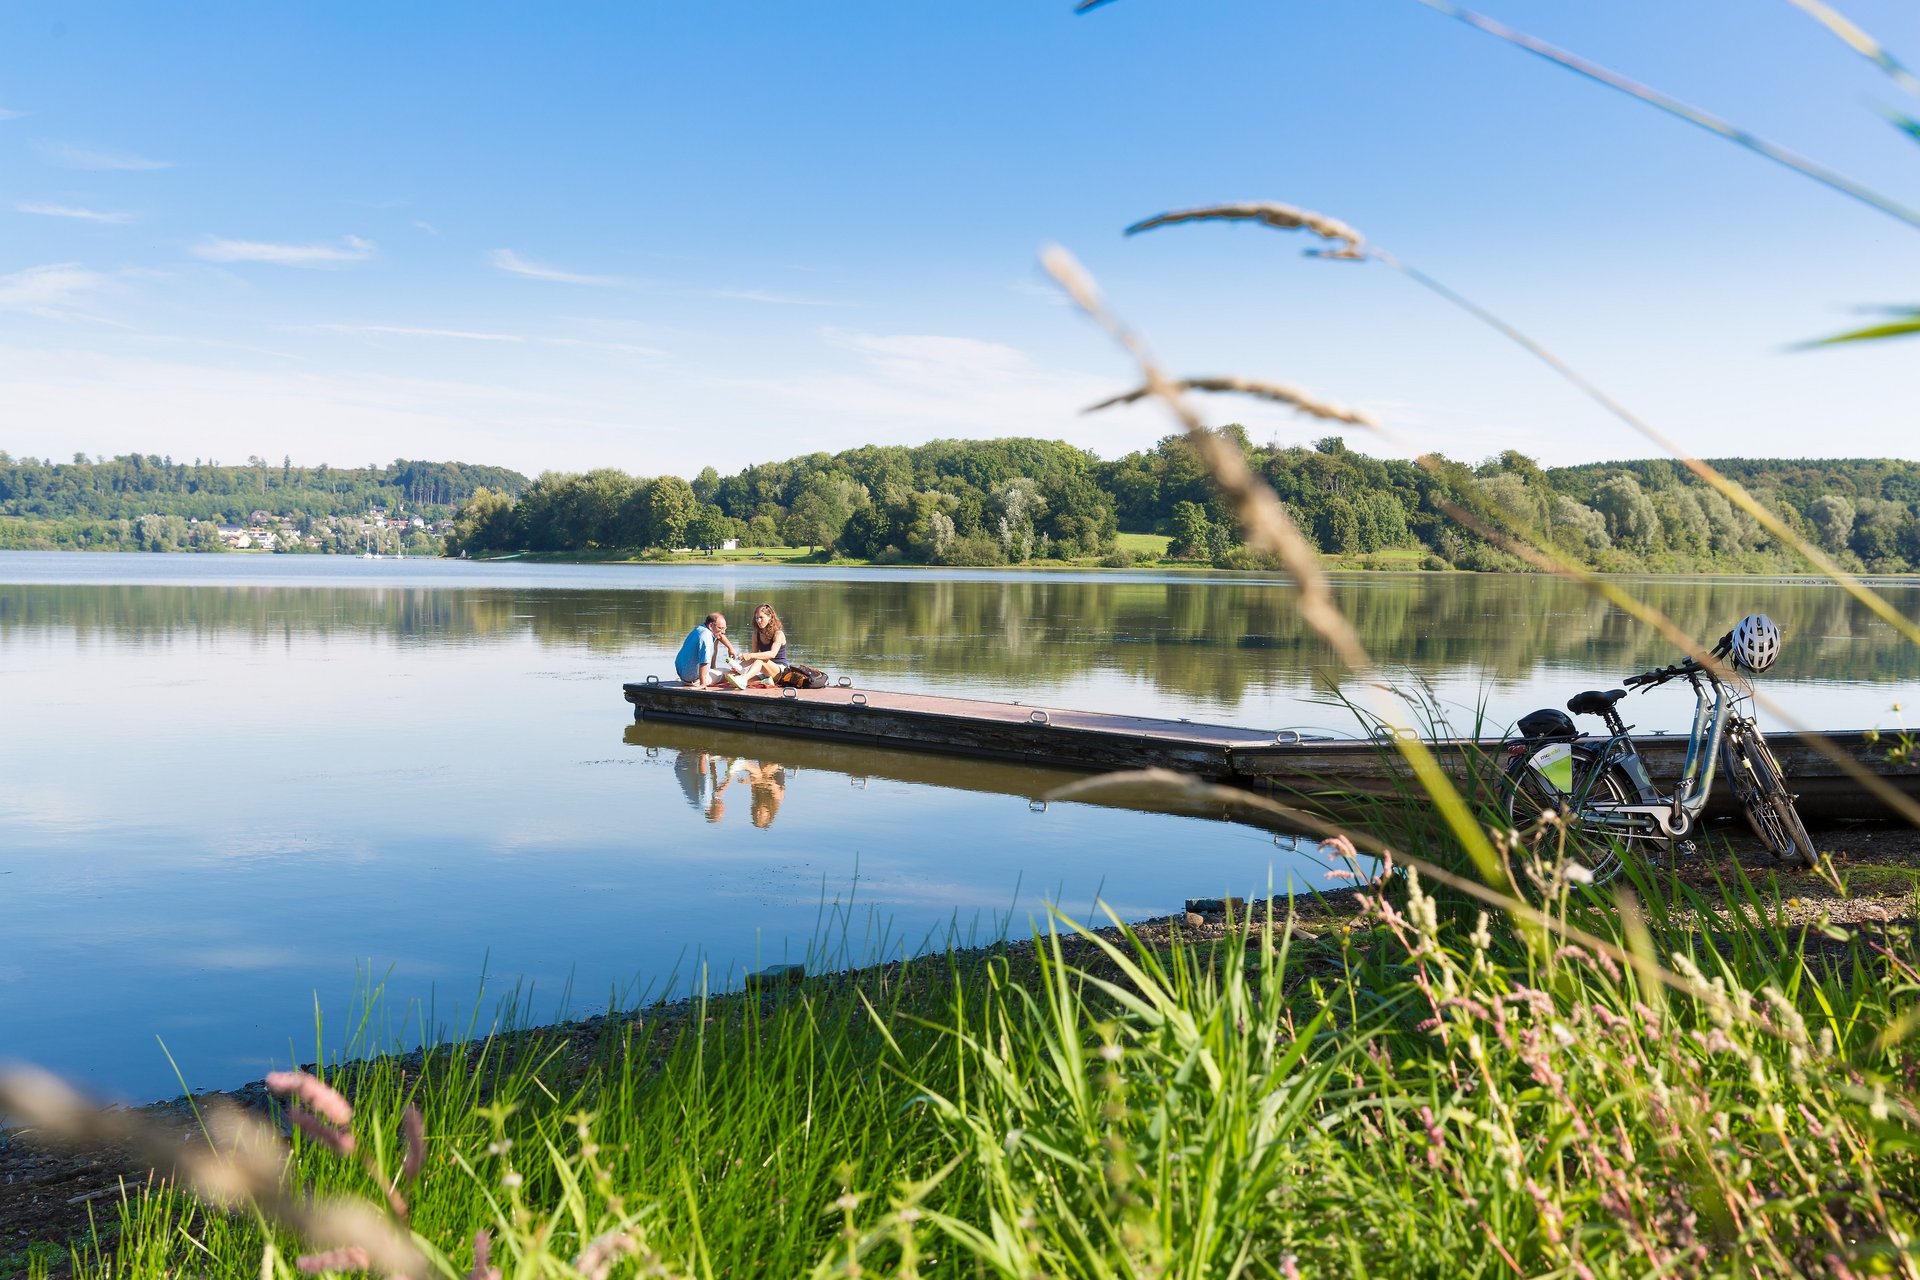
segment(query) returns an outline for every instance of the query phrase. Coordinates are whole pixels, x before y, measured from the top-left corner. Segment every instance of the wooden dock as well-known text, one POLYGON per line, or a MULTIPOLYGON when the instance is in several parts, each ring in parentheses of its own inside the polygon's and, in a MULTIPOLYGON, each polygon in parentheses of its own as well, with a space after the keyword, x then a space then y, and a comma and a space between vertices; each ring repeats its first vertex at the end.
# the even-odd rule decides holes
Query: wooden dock
MULTIPOLYGON (((1089 772, 1165 767, 1215 781, 1272 788, 1296 802, 1337 809, 1341 797, 1406 795, 1412 783, 1403 758, 1389 741, 1325 737, 985 700, 837 687, 814 690, 705 690, 663 680, 624 685, 636 719, 714 727, 1089 772)), ((1884 804, 1796 734, 1767 735, 1799 799, 1800 813, 1810 821, 1893 817, 1884 804)), ((1820 734, 1829 744, 1914 798, 1920 799, 1920 765, 1892 766, 1863 730, 1820 734)), ((1453 738, 1429 743, 1453 776, 1468 784, 1494 776, 1503 740, 1453 738)), ((1655 780, 1665 783, 1679 776, 1685 759, 1685 735, 1649 735, 1634 740, 1655 780)), ((1735 813, 1730 789, 1716 785, 1709 816, 1735 813)))

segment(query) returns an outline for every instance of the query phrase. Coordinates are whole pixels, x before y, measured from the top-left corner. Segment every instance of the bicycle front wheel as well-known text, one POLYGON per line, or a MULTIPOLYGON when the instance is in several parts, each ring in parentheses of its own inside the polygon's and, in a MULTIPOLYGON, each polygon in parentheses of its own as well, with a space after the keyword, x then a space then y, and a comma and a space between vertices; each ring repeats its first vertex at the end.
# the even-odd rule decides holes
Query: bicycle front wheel
POLYGON ((1724 765, 1750 825, 1765 846, 1778 858, 1792 858, 1811 868, 1817 864, 1817 851, 1785 785, 1784 774, 1763 737, 1750 724, 1737 719, 1723 742, 1724 765))
MULTIPOLYGON (((1503 771, 1502 806, 1511 826, 1525 840, 1539 837, 1541 820, 1551 813, 1567 826, 1566 853, 1591 873, 1595 883, 1603 883, 1620 871, 1622 846, 1618 835, 1602 827, 1585 825, 1572 809, 1571 799, 1554 788, 1531 767, 1527 755, 1510 758, 1503 771)), ((1610 765, 1596 778, 1587 793, 1589 800, 1600 800, 1616 805, 1628 803, 1632 791, 1624 774, 1617 765, 1610 765)), ((1598 764, 1598 756, 1584 748, 1573 749, 1573 776, 1577 791, 1598 764)))

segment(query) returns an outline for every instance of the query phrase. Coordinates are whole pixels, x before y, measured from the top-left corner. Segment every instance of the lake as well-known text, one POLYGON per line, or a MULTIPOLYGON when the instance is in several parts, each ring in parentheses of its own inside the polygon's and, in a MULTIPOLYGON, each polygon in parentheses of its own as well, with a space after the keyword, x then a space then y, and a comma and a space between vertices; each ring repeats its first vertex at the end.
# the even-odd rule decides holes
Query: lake
MULTIPOLYGON (((1350 734, 1361 726, 1322 692, 1332 654, 1299 623, 1284 584, 1240 575, 538 565, 302 557, 0 553, 0 1058, 30 1059, 125 1099, 152 1098, 190 1087, 226 1087, 314 1054, 316 1009, 328 1052, 343 1045, 360 993, 383 986, 376 1041, 490 1020, 503 995, 541 1019, 688 989, 704 968, 715 987, 832 939, 819 964, 1029 930, 1052 903, 1084 919, 1099 901, 1127 919, 1177 911, 1185 897, 1324 884, 1315 846, 1224 822, 1039 799, 1070 774, 635 725, 619 685, 667 670, 682 635, 710 608, 728 612, 738 631, 761 599, 778 605, 801 659, 860 684, 1350 734)), ((1423 690, 1456 726, 1502 728, 1521 713, 1678 656, 1627 618, 1566 584, 1535 577, 1373 574, 1342 577, 1337 589, 1366 642, 1401 688, 1423 690)), ((1666 579, 1631 584, 1693 634, 1711 639, 1752 609, 1771 613, 1788 641, 1766 691, 1814 727, 1899 726, 1915 702, 1920 656, 1833 587, 1797 579, 1666 579)), ((1691 699, 1670 691, 1628 704, 1642 728, 1684 728, 1691 699)), ((1901 581, 1885 587, 1911 616, 1920 588, 1901 581)))

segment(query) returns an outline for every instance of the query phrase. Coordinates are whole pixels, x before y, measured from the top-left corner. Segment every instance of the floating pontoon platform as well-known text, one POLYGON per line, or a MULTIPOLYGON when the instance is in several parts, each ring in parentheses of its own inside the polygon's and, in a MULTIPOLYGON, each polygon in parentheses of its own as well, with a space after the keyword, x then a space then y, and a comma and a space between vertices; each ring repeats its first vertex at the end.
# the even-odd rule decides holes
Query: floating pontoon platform
MULTIPOLYGON (((1094 772, 1164 767, 1218 782, 1271 787, 1298 801, 1336 806, 1341 797, 1406 795, 1411 784, 1405 760, 1389 739, 1347 739, 997 701, 849 688, 713 690, 653 680, 623 686, 636 718, 1094 772)), ((1770 743, 1808 820, 1894 817, 1893 810, 1798 734, 1769 734, 1770 743)), ((1861 730, 1815 734, 1824 744, 1920 801, 1920 766, 1891 764, 1884 743, 1861 730)), ((1429 741, 1444 766, 1460 780, 1493 777, 1504 740, 1452 738, 1429 741)), ((1683 770, 1686 737, 1651 734, 1634 739, 1655 781, 1675 780, 1683 770)), ((1717 785, 1709 815, 1734 813, 1730 789, 1717 785)))

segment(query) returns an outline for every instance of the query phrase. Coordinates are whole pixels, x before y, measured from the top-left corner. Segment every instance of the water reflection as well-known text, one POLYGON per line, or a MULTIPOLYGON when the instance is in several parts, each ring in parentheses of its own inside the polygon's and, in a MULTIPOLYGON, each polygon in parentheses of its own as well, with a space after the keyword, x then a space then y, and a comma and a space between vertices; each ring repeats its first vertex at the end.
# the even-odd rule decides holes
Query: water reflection
POLYGON ((772 825, 786 793, 787 769, 782 764, 739 757, 720 756, 705 750, 683 748, 675 752, 673 769, 681 789, 690 806, 703 813, 708 823, 719 824, 726 816, 727 791, 738 783, 750 793, 750 820, 754 827, 764 829, 772 825))
MULTIPOLYGON (((670 568, 633 568, 489 587, 482 573, 421 587, 257 586, 20 585, 0 587, 0 637, 56 627, 77 637, 143 643, 222 633, 265 642, 301 636, 380 635, 402 643, 502 644, 530 638, 544 646, 620 654, 639 646, 666 651, 706 612, 767 596, 779 606, 800 659, 873 685, 906 677, 927 685, 1056 686, 1075 676, 1104 673, 1148 685, 1163 694, 1225 706, 1335 664, 1332 652, 1299 618, 1290 587, 1271 582, 1207 578, 1056 580, 1036 575, 962 579, 871 571, 800 578, 743 570, 732 581, 692 580, 670 568)), ((1429 678, 1470 668, 1497 684, 1530 679, 1544 667, 1629 672, 1671 660, 1670 645, 1625 614, 1570 584, 1535 576, 1349 575, 1336 582, 1339 598, 1367 647, 1382 661, 1429 678)), ((1646 580, 1630 582, 1634 594, 1665 612, 1690 634, 1710 640, 1746 612, 1766 611, 1783 627, 1788 643, 1775 680, 1845 679, 1885 685, 1920 680, 1920 652, 1837 588, 1800 579, 1646 580)), ((1899 608, 1920 614, 1920 587, 1904 581, 1884 587, 1899 608)))
MULTIPOLYGON (((794 737, 779 737, 723 728, 642 719, 624 728, 624 744, 642 749, 648 762, 669 764, 686 803, 713 824, 726 818, 729 789, 737 804, 740 791, 748 792, 752 826, 769 828, 786 801, 805 809, 857 814, 863 801, 847 792, 864 792, 877 781, 1019 799, 1037 814, 1048 811, 1051 794, 1089 775, 1076 771, 794 737)), ((1215 801, 1145 789, 1076 799, 1075 804, 1254 826, 1267 826, 1266 819, 1215 801)), ((1318 843, 1305 833, 1284 832, 1279 845, 1294 854, 1319 858, 1318 843)))

